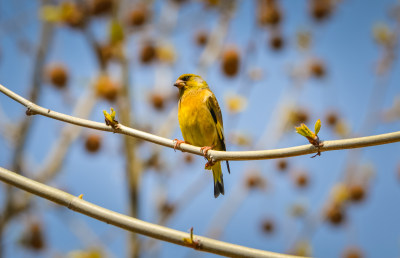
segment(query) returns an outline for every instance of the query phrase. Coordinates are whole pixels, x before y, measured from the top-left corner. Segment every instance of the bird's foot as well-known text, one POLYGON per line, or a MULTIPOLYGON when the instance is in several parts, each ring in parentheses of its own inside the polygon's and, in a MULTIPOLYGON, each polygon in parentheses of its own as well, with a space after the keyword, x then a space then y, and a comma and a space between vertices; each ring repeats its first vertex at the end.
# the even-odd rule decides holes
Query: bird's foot
POLYGON ((209 150, 210 150, 215 146, 203 146, 205 147, 201 147, 201 149, 200 149, 203 154, 205 158, 205 159, 209 160, 207 158, 207 154, 209 150))
POLYGON ((203 157, 207 159, 207 152, 213 148, 215 147, 213 146, 203 146, 205 147, 201 147, 200 150, 203 154, 205 156, 203 157))
POLYGON ((182 143, 186 143, 186 142, 181 140, 175 139, 174 140, 175 144, 174 145, 174 151, 176 151, 176 149, 178 146, 179 148, 182 143))
POLYGON ((211 160, 209 160, 205 165, 205 169, 210 169, 210 167, 214 166, 215 162, 214 162, 211 160))

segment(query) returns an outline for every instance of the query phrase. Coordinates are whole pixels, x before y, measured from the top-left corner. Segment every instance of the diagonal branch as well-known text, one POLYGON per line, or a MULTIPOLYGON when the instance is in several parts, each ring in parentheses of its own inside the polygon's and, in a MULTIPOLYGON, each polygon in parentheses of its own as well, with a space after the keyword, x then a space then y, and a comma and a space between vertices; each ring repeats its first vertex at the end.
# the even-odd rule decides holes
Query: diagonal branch
POLYGON ((194 248, 197 250, 232 257, 259 257, 282 258, 294 257, 294 256, 276 253, 246 247, 199 236, 192 236, 196 244, 188 243, 187 239, 190 238, 190 234, 150 223, 109 210, 88 202, 77 197, 52 187, 40 183, 0 167, 0 180, 4 182, 56 203, 64 206, 72 210, 86 215, 96 219, 129 231, 145 235, 150 237, 169 242, 179 245, 194 248))
MULTIPOLYGON (((269 150, 249 151, 231 151, 227 152, 210 150, 207 154, 209 159, 216 161, 221 160, 261 160, 297 156, 327 151, 359 148, 386 144, 400 141, 400 131, 395 132, 371 136, 329 141, 324 141, 324 145, 318 148, 310 144, 286 148, 269 150)), ((0 84, 0 91, 11 98, 20 103, 28 108, 27 113, 29 115, 38 114, 69 123, 89 128, 123 134, 131 136, 170 148, 174 148, 175 142, 172 140, 141 131, 119 124, 115 130, 104 123, 97 122, 79 118, 56 112, 39 106, 29 101, 17 94, 6 88, 0 84)), ((182 144, 178 149, 187 152, 202 156, 204 156, 200 148, 189 144, 182 144)))

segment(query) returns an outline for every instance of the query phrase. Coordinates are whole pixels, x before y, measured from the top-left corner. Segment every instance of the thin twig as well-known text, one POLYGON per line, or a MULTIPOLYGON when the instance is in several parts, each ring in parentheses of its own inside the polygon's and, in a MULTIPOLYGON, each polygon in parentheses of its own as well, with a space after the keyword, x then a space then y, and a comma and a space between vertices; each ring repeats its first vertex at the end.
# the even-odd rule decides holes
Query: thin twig
POLYGON ((64 206, 72 210, 86 215, 96 219, 129 231, 145 235, 157 239, 192 248, 197 248, 197 250, 232 257, 268 257, 275 258, 294 257, 294 256, 270 252, 246 247, 198 236, 193 236, 193 239, 197 241, 197 245, 188 244, 185 240, 190 237, 190 234, 139 220, 98 206, 67 193, 57 189, 37 182, 0 167, 0 180, 4 182, 56 203, 64 206))
MULTIPOLYGON (((223 160, 262 160, 298 156, 320 152, 346 149, 350 149, 381 145, 400 141, 400 131, 385 134, 331 141, 324 141, 324 146, 317 148, 310 144, 286 148, 269 150, 249 151, 229 151, 229 152, 210 150, 207 154, 209 159, 216 161, 223 160)), ((175 148, 175 141, 138 130, 119 124, 116 129, 106 125, 106 124, 79 118, 56 112, 42 107, 35 104, 6 88, 0 84, 0 91, 11 98, 20 103, 28 108, 27 113, 31 115, 37 114, 49 117, 58 120, 84 127, 128 135, 170 148, 175 148)), ((182 144, 177 148, 183 151, 202 156, 204 155, 199 147, 187 144, 182 144)))

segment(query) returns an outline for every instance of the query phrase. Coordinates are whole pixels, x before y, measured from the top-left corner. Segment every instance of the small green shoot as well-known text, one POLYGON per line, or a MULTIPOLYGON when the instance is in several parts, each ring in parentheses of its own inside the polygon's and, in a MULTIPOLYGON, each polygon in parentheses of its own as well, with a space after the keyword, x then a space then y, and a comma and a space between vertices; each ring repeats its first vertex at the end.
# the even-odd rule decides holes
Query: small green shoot
POLYGON ((117 120, 115 120, 116 113, 114 109, 111 106, 110 111, 110 113, 109 113, 105 110, 103 110, 103 113, 105 117, 105 122, 109 127, 110 125, 113 129, 117 129, 119 124, 117 120))
POLYGON ((307 138, 308 141, 313 145, 318 148, 318 150, 317 154, 312 157, 313 158, 318 155, 319 156, 321 155, 321 151, 320 153, 319 148, 323 146, 323 144, 320 140, 318 136, 321 126, 321 122, 319 118, 315 124, 314 129, 315 132, 312 132, 303 122, 299 127, 295 127, 297 133, 307 138))
POLYGON ((195 249, 200 249, 201 246, 200 241, 201 240, 194 240, 193 235, 193 227, 191 227, 190 232, 190 238, 183 238, 184 243, 189 246, 191 246, 195 249))

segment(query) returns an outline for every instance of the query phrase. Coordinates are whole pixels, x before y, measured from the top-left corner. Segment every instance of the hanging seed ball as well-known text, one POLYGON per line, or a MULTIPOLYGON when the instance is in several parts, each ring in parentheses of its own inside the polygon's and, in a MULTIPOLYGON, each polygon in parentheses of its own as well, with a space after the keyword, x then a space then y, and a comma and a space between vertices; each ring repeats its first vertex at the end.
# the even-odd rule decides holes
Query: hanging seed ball
POLYGON ((154 108, 159 111, 163 110, 165 106, 165 97, 163 95, 156 93, 152 93, 150 97, 150 101, 153 107, 154 108))
POLYGON ((309 184, 309 175, 305 172, 297 172, 295 175, 295 182, 296 186, 300 188, 304 188, 308 186, 309 184))
POLYGON ((31 232, 30 245, 33 249, 37 250, 41 250, 44 248, 45 244, 44 234, 43 231, 42 227, 40 223, 33 223, 31 226, 31 232))
POLYGON ((176 208, 175 205, 167 201, 165 201, 161 203, 160 208, 160 212, 166 216, 172 215, 176 208))
POLYGON ((222 56, 222 69, 225 75, 229 77, 232 77, 238 74, 240 63, 240 56, 238 51, 235 47, 231 47, 226 50, 225 51, 222 56))
POLYGON ((85 16, 85 9, 83 5, 78 5, 71 2, 63 2, 61 5, 61 20, 67 25, 73 28, 81 28, 85 25, 86 21, 85 16))
POLYGON ((136 7, 129 13, 128 20, 128 24, 132 26, 137 27, 144 25, 148 20, 149 15, 150 15, 148 10, 144 5, 140 5, 136 7))
POLYGON ((246 182, 246 186, 250 189, 254 189, 258 188, 261 189, 265 189, 266 185, 266 182, 264 178, 257 172, 253 172, 248 175, 247 174, 246 182))
POLYGON ((45 239, 43 229, 41 224, 37 222, 33 222, 28 226, 27 231, 23 233, 20 243, 25 247, 34 250, 38 251, 42 250, 45 246, 45 239))
POLYGON ((257 178, 253 176, 249 176, 247 179, 247 186, 250 188, 255 188, 257 186, 258 182, 258 178, 257 178))
POLYGON ((50 80, 51 84, 60 89, 65 88, 68 82, 68 78, 69 78, 68 72, 65 66, 61 64, 54 64, 56 65, 51 65, 47 71, 49 80, 50 80))
POLYGON ((293 125, 297 126, 302 123, 307 123, 308 119, 309 121, 309 116, 308 111, 302 108, 296 108, 298 109, 293 109, 289 111, 288 117, 288 121, 293 125))
POLYGON ((343 253, 342 257, 345 258, 363 258, 364 256, 361 250, 357 247, 349 247, 351 248, 347 248, 343 253))
POLYGON ((102 139, 100 135, 92 134, 90 134, 86 139, 85 146, 86 150, 90 153, 94 153, 98 151, 101 147, 102 139))
POLYGON ((158 153, 154 153, 156 154, 151 155, 148 159, 145 164, 146 164, 147 168, 152 168, 157 171, 159 171, 160 170, 162 166, 161 165, 160 155, 158 153))
POLYGON ((205 46, 208 40, 208 35, 205 31, 201 30, 199 31, 198 31, 195 38, 196 40, 196 44, 199 46, 205 46))
POLYGON ((260 25, 266 25, 275 26, 279 25, 282 19, 282 14, 275 0, 263 0, 259 2, 258 11, 258 21, 260 25))
POLYGON ((285 171, 287 169, 288 165, 288 161, 285 159, 281 159, 279 160, 278 160, 276 164, 277 164, 277 169, 280 171, 285 171))
POLYGON ((331 14, 333 10, 333 4, 331 0, 311 0, 310 3, 310 11, 312 18, 316 21, 322 21, 328 18, 331 14))
POLYGON ((339 121, 338 114, 334 111, 329 111, 326 115, 325 119, 327 124, 328 124, 328 126, 334 127, 338 122, 339 121))
POLYGON ((296 119, 298 122, 299 123, 306 123, 309 119, 307 111, 303 110, 298 110, 295 115, 296 115, 296 119))
POLYGON ((336 225, 340 225, 345 219, 345 213, 343 208, 342 205, 332 204, 327 208, 327 209, 325 212, 325 217, 331 224, 336 225))
POLYGON ((276 35, 271 36, 269 40, 269 44, 271 48, 272 49, 277 51, 282 49, 285 43, 284 39, 283 39, 282 35, 278 34, 274 34, 276 35))
POLYGON ((275 224, 273 220, 269 219, 265 219, 262 223, 262 229, 264 233, 271 234, 274 232, 275 228, 275 224))
POLYGON ((117 97, 119 92, 119 88, 116 83, 111 80, 109 76, 105 75, 100 75, 95 83, 95 88, 98 96, 102 97, 102 98, 111 102, 115 101, 117 97))
POLYGON ((114 5, 114 0, 92 0, 90 6, 90 10, 92 15, 97 16, 108 14, 109 14, 112 12, 114 5))
POLYGON ((314 59, 316 60, 312 60, 309 64, 309 70, 311 75, 316 78, 321 78, 325 76, 326 74, 326 68, 324 63, 320 60, 314 59))
POLYGON ((363 185, 357 184, 355 185, 353 185, 349 186, 349 188, 350 200, 354 202, 361 202, 365 197, 365 188, 363 185))
POLYGON ((185 163, 189 164, 193 162, 194 158, 193 160, 193 155, 189 154, 185 154, 184 157, 184 159, 185 163))
POLYGON ((144 64, 148 64, 155 59, 156 55, 156 49, 152 42, 146 42, 142 47, 140 51, 140 61, 144 64))

